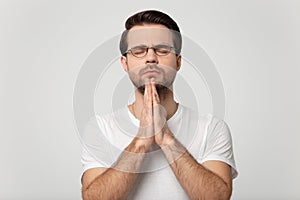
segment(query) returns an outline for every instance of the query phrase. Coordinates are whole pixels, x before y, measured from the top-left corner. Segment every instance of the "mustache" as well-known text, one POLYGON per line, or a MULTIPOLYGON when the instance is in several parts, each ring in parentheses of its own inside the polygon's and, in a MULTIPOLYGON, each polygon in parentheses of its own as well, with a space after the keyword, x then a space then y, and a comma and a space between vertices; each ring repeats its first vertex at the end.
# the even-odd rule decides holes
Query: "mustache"
POLYGON ((150 70, 154 70, 158 72, 162 72, 162 70, 160 66, 156 64, 147 64, 144 66, 143 67, 139 72, 139 74, 143 74, 150 70))

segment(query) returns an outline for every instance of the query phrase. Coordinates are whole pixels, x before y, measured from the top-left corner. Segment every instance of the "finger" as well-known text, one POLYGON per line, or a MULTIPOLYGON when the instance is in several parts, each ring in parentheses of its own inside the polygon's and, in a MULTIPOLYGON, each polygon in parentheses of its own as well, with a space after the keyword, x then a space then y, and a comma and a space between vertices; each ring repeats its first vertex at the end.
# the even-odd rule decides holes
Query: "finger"
POLYGON ((151 91, 151 87, 150 83, 146 83, 145 87, 145 91, 146 91, 144 95, 144 104, 148 114, 151 115, 152 115, 152 100, 151 91))
POLYGON ((153 102, 153 105, 155 105, 159 104, 160 100, 159 101, 159 96, 156 89, 155 84, 154 82, 151 82, 151 86, 152 92, 151 94, 153 102))
POLYGON ((152 90, 150 82, 149 83, 148 82, 146 86, 147 88, 147 92, 148 90, 147 97, 148 98, 147 101, 148 99, 147 103, 152 106, 152 90))
POLYGON ((144 98, 144 102, 143 109, 141 115, 141 123, 143 127, 143 128, 147 129, 151 127, 152 125, 152 120, 153 122, 152 115, 152 108, 151 91, 151 87, 149 83, 146 83, 145 86, 144 98))
POLYGON ((145 85, 144 98, 144 105, 148 104, 147 103, 148 93, 148 88, 146 83, 145 85))
POLYGON ((145 86, 144 99, 145 104, 148 104, 149 98, 151 93, 151 89, 148 82, 147 84, 146 82, 145 86))

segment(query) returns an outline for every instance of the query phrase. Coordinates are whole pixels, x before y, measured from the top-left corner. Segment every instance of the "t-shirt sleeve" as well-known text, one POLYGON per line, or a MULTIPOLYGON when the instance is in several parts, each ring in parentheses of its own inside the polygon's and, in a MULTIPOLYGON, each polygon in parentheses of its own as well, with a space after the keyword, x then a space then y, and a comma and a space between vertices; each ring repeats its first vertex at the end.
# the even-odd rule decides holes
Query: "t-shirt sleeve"
POLYGON ((206 141, 204 151, 202 156, 201 163, 211 160, 216 160, 224 162, 231 166, 232 174, 232 178, 233 178, 237 177, 238 173, 236 168, 234 156, 233 149, 232 139, 229 127, 228 126, 224 121, 219 119, 215 117, 212 117, 207 129, 206 141))
POLYGON ((84 149, 83 147, 81 156, 82 170, 82 174, 87 170, 92 168, 101 167, 106 167, 106 166, 97 160, 91 155, 85 147, 84 149))
POLYGON ((104 126, 102 121, 98 117, 94 117, 90 119, 81 135, 82 151, 81 157, 82 169, 82 174, 87 170, 92 168, 99 167, 109 168, 112 165, 113 161, 112 157, 110 153, 110 148, 109 143, 107 139, 104 134, 104 126))

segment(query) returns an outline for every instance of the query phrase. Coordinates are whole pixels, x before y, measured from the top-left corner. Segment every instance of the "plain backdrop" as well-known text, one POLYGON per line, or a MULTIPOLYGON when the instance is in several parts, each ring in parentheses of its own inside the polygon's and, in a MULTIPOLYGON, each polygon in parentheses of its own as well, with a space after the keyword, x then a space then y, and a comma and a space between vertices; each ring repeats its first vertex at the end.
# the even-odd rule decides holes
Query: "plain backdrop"
POLYGON ((80 192, 81 165, 80 160, 81 146, 74 121, 72 100, 75 82, 83 62, 96 47, 113 36, 121 33, 126 18, 138 11, 151 8, 161 10, 171 15, 178 23, 183 33, 202 47, 213 61, 222 79, 226 97, 226 110, 225 119, 231 128, 234 145, 235 156, 239 174, 238 178, 234 180, 234 190, 232 198, 237 200, 252 199, 300 199, 299 181, 300 177, 300 124, 300 93, 299 89, 300 61, 300 1, 255 0, 179 1, 117 1, 25 0, 0 0, 0 164, 0 199, 81 199, 80 192))

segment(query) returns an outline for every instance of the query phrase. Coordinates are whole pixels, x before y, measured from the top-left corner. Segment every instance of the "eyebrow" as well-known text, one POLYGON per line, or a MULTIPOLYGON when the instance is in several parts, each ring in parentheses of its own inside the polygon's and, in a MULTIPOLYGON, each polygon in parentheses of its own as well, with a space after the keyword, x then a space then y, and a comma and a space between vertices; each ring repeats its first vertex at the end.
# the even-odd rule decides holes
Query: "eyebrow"
MULTIPOLYGON (((154 45, 151 47, 157 47, 164 46, 173 47, 169 44, 167 43, 162 43, 154 45)), ((130 49, 134 48, 145 47, 148 48, 146 47, 150 47, 144 44, 139 44, 141 45, 134 46, 130 48, 130 49)))
POLYGON ((148 47, 148 46, 144 44, 142 44, 135 46, 131 47, 131 50, 133 48, 144 47, 148 47))

